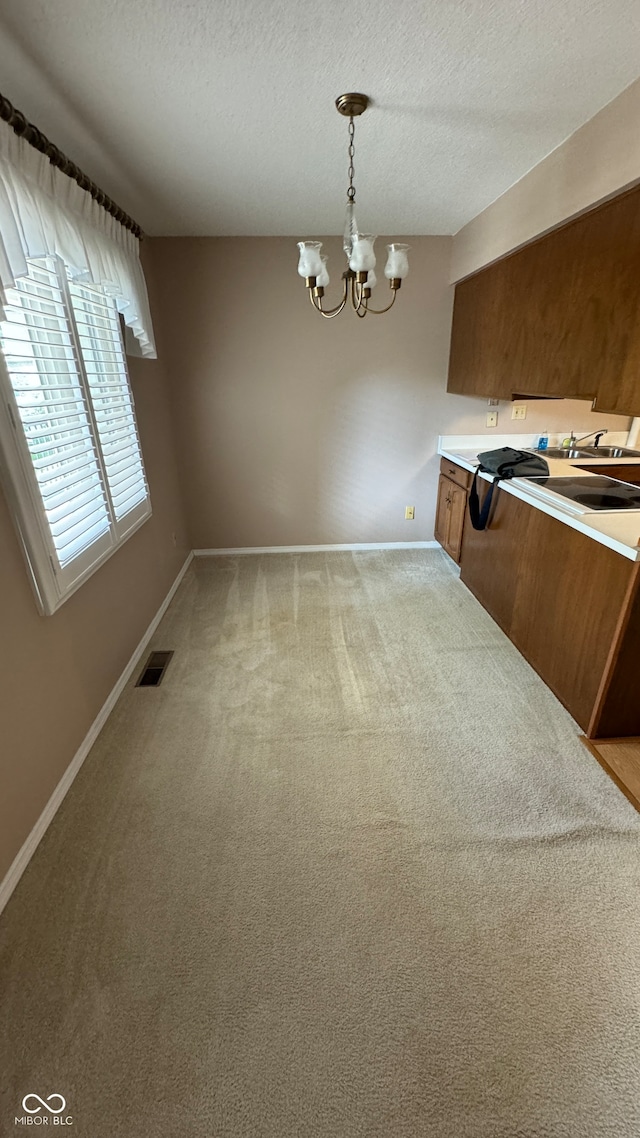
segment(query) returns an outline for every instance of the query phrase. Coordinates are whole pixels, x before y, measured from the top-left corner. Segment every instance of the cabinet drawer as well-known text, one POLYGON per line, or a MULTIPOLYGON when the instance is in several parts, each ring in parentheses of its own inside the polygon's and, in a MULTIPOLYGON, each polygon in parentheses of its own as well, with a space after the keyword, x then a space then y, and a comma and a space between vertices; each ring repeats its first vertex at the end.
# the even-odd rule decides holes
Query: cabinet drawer
POLYGON ((441 458, 440 470, 441 474, 455 482, 464 489, 468 489, 471 483, 472 477, 471 473, 448 459, 441 458))

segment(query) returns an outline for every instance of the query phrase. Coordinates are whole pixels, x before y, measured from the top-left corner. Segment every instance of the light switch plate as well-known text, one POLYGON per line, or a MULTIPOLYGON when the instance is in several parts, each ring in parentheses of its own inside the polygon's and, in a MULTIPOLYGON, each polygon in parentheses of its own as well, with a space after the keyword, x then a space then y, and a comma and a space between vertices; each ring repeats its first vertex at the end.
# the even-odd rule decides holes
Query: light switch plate
POLYGON ((526 419, 527 411, 527 404, 513 404, 512 409, 511 416, 513 420, 522 420, 526 419))

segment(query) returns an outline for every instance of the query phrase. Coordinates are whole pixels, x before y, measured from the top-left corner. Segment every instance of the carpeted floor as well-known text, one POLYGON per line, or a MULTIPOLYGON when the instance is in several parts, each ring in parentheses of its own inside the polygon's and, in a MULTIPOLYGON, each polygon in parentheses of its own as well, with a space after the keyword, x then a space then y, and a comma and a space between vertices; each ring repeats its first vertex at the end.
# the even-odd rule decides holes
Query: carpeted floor
POLYGON ((13 1122, 26 1092, 64 1094, 76 1138, 563 1138, 636 1138, 640 1133, 640 819, 579 741, 575 724, 459 581, 440 551, 251 556, 195 561, 153 642, 176 653, 159 690, 127 688, 1 920, 1 950, 4 1096, 0 1114, 1 1134, 20 1132, 13 1122))

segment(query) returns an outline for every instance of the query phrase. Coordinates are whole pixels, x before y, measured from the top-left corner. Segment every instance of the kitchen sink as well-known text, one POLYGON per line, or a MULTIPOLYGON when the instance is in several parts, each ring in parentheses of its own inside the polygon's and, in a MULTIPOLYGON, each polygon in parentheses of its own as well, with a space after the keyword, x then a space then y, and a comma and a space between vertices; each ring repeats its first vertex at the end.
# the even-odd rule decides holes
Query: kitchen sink
POLYGON ((588 454, 580 450, 568 448, 557 448, 550 447, 543 449, 536 448, 535 453, 555 459, 577 459, 583 457, 591 457, 591 453, 588 454))
POLYGON ((604 446, 585 446, 574 449, 570 448, 557 448, 551 447, 543 449, 536 448, 535 453, 555 459, 607 458, 619 458, 636 457, 640 460, 640 451, 630 449, 622 447, 604 446))
POLYGON ((640 457, 640 451, 638 451, 622 447, 608 446, 601 445, 597 447, 591 446, 580 447, 578 451, 591 457, 612 458, 640 457))

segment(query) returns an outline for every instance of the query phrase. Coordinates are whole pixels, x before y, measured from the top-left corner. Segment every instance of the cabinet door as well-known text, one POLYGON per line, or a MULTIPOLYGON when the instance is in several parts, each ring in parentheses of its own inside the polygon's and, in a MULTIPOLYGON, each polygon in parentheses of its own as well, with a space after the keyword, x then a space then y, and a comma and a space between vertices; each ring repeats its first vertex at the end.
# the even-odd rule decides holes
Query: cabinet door
MULTIPOLYGON (((464 527, 461 562, 461 579, 505 632, 510 634, 523 549, 528 524, 533 508, 508 493, 499 486, 495 490, 488 528, 479 532, 470 525, 464 527)), ((482 501, 490 485, 479 478, 479 495, 482 501)))
MULTIPOLYGON (((531 506, 529 510, 529 524, 523 540, 516 595, 509 634, 512 640, 585 731, 588 727, 619 620, 624 607, 629 582, 636 569, 635 563, 531 506)), ((637 723, 637 680, 634 703, 637 723)))
POLYGON ((467 491, 452 483, 449 495, 449 527, 445 549, 455 561, 459 563, 461 550, 467 501, 467 491))
POLYGON ((592 283, 586 276, 585 256, 589 244, 574 223, 520 250, 456 286, 448 385, 448 391, 510 400, 515 395, 591 398, 595 397, 599 372, 596 361, 603 354, 601 345, 594 358, 593 337, 597 316, 585 293, 592 291, 592 283))
POLYGON ((441 475, 439 479, 437 505, 434 532, 435 538, 445 549, 448 541, 450 512, 449 495, 450 489, 453 485, 450 480, 441 475))
POLYGON ((635 190, 611 201, 583 219, 582 238, 587 250, 585 257, 585 280, 580 299, 584 316, 580 331, 580 356, 576 364, 596 372, 596 410, 630 414, 640 414, 640 191, 635 190))
MULTIPOLYGON (((487 530, 478 532, 470 526, 465 527, 462 552, 461 578, 585 731, 588 726, 632 575, 637 571, 633 562, 499 488, 496 506, 487 530)), ((634 683, 634 700, 637 709, 637 682, 634 683)))
POLYGON ((511 317, 508 281, 507 262, 501 262, 456 285, 455 291, 447 390, 453 393, 507 399, 511 399, 510 362, 507 343, 509 335, 508 323, 511 317))
POLYGON ((435 538, 455 561, 459 563, 467 500, 467 490, 442 475, 439 480, 438 497, 434 534, 435 538))

